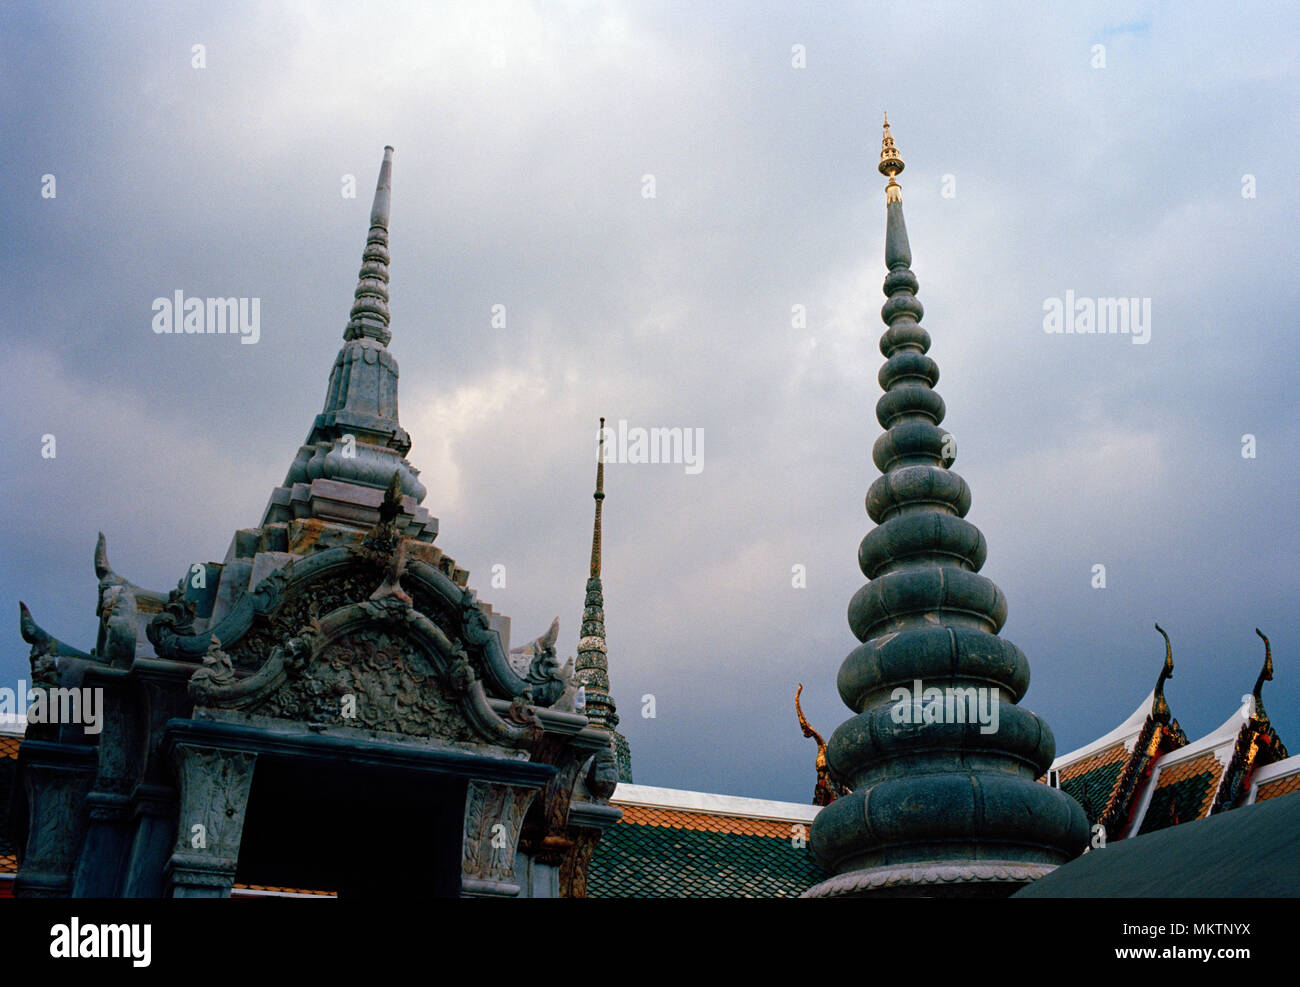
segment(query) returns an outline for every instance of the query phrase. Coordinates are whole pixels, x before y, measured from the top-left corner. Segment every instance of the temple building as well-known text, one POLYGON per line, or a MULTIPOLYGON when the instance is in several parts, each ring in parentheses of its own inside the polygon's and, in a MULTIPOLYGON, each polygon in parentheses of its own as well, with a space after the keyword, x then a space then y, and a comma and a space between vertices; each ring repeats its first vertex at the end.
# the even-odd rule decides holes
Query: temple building
POLYGON ((1081 804, 1094 831, 1093 845, 1148 834, 1300 789, 1300 757, 1292 758, 1270 722, 1262 700, 1262 685, 1273 677, 1271 646, 1263 632, 1255 631, 1265 643, 1265 660, 1251 693, 1244 696, 1241 706, 1218 728, 1190 743, 1173 715, 1163 691, 1174 670, 1172 643, 1157 623, 1166 645, 1166 657, 1154 689, 1125 722, 1090 744, 1055 759, 1040 781, 1067 792, 1081 804))
MULTIPOLYGON (((100 624, 96 647, 84 651, 54 639, 21 607, 35 691, 102 689, 103 731, 31 715, 14 760, 8 832, 17 867, 11 890, 17 896, 90 897, 227 896, 237 885, 326 891, 350 897, 380 896, 417 884, 434 896, 552 896, 582 894, 590 851, 621 812, 608 803, 619 778, 611 701, 604 721, 587 717, 572 662, 561 668, 554 651, 556 626, 525 646, 509 648, 509 623, 468 588, 468 573, 435 544, 439 522, 420 504, 427 492, 406 456, 412 443, 398 421, 398 365, 389 350, 389 222, 393 150, 385 148, 354 300, 328 383, 325 403, 257 527, 236 531, 222 563, 195 564, 169 593, 146 590, 113 571, 102 534, 95 552, 100 624), (418 832, 419 839, 393 839, 393 832, 418 832), (354 852, 331 852, 344 841, 354 852)), ((598 571, 589 595, 588 655, 603 654, 598 571)), ((607 686, 591 678, 593 700, 607 702, 607 686)))
POLYGON ((838 692, 852 714, 826 741, 804 716, 797 686, 791 723, 815 742, 810 805, 637 785, 616 705, 601 576, 606 432, 600 419, 590 563, 575 659, 557 658, 558 620, 531 641, 511 648, 511 621, 471 590, 469 574, 445 552, 397 412, 398 373, 388 306, 393 148, 384 149, 355 295, 322 406, 257 526, 235 531, 222 562, 192 564, 169 592, 145 589, 114 571, 102 533, 94 548, 99 624, 95 645, 83 650, 54 638, 19 604, 37 701, 24 719, 0 720, 0 897, 386 897, 416 886, 435 897, 977 897, 1177 893, 1178 880, 1209 893, 1300 885, 1293 843, 1258 835, 1299 829, 1300 757, 1291 757, 1264 710, 1262 687, 1274 675, 1270 643, 1253 691, 1219 729, 1189 742, 1165 694, 1175 668, 1169 636, 1156 685, 1128 719, 1095 741, 1058 758, 1049 725, 1018 704, 1029 686, 1029 660, 1002 636, 1008 600, 982 570, 988 545, 970 520, 971 489, 959 475, 922 313, 897 178, 905 167, 886 120, 878 171, 887 178, 881 387, 867 513, 876 524, 856 549, 865 584, 850 600, 847 622, 858 642, 839 668, 838 692), (103 691, 102 731, 49 711, 56 695, 68 700, 84 688, 103 691), (1221 845, 1232 838, 1250 842, 1249 867, 1221 845))

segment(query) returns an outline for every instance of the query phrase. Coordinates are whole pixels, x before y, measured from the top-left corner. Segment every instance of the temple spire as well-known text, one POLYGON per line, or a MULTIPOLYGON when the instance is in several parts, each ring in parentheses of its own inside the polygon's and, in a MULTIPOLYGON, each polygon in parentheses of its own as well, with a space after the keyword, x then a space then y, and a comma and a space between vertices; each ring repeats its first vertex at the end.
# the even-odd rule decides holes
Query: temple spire
POLYGON ((601 569, 601 524, 602 502, 604 498, 604 457, 605 419, 601 416, 598 444, 598 459, 596 489, 594 493, 595 507, 590 569, 590 578, 599 578, 601 569))
POLYGON ((886 227, 882 354, 876 417, 884 433, 875 441, 871 457, 881 473, 867 491, 867 512, 876 525, 858 545, 858 565, 868 581, 849 602, 848 624, 860 643, 843 662, 837 679, 841 698, 855 714, 835 731, 826 745, 830 778, 851 790, 820 811, 812 827, 811 849, 830 877, 805 893, 809 896, 983 896, 1008 894, 1081 853, 1088 836, 1088 823, 1078 803, 1062 792, 1033 780, 1047 771, 1056 750, 1049 727, 1017 704, 1029 683, 1029 662, 1016 646, 998 636, 1007 616, 1007 599, 993 582, 979 573, 988 550, 983 534, 965 518, 972 500, 968 483, 951 471, 956 443, 944 428, 945 404, 934 388, 939 376, 919 300, 896 176, 905 168, 886 118, 878 169, 886 178, 886 227))
POLYGON ((593 497, 595 504, 589 580, 587 584, 575 672, 576 679, 583 689, 586 697, 586 714, 590 722, 611 732, 619 771, 619 781, 631 783, 630 749, 626 740, 617 730, 619 719, 610 689, 601 568, 602 505, 604 500, 605 420, 602 416, 600 423, 596 487, 593 497))
POLYGON ((399 365, 387 346, 391 339, 389 307, 389 232, 393 147, 384 148, 354 300, 343 340, 331 370, 323 406, 280 486, 273 490, 262 524, 285 523, 307 517, 367 531, 377 523, 382 494, 397 473, 401 495, 413 500, 404 503, 403 514, 411 517, 403 529, 404 536, 433 541, 438 524, 420 504, 428 493, 416 469, 405 458, 411 447, 410 435, 401 427, 398 410, 399 365))
POLYGON ((345 341, 363 337, 374 339, 385 347, 391 340, 388 291, 389 275, 388 227, 389 223, 393 148, 386 145, 370 216, 370 225, 349 322, 344 333, 345 341))
POLYGON ((895 176, 903 171, 904 165, 891 133, 886 114, 883 132, 882 145, 878 170, 889 179, 886 188, 887 210, 886 243, 886 266, 891 271, 909 268, 911 263, 911 254, 902 210, 901 187, 897 182, 895 176))

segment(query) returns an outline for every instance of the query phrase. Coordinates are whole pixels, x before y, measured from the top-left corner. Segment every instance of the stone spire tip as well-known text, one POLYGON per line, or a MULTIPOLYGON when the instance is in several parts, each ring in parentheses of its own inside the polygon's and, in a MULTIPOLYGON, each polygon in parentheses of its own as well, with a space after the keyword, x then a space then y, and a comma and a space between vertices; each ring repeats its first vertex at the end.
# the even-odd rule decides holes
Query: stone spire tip
POLYGON ((603 487, 604 475, 604 460, 605 417, 601 417, 598 438, 598 458, 596 488, 593 495, 595 502, 595 510, 590 570, 590 578, 599 578, 601 566, 601 514, 602 502, 605 496, 603 487))
POLYGON ((391 339, 388 297, 389 274, 388 227, 390 214, 393 148, 386 145, 371 210, 369 230, 349 321, 344 333, 344 339, 371 338, 386 347, 391 339))

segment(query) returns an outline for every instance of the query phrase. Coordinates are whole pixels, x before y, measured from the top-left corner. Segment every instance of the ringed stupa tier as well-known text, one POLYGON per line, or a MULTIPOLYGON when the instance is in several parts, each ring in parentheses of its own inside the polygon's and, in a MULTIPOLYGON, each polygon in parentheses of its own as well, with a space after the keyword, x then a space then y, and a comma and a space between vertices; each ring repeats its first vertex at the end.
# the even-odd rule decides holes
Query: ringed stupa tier
POLYGON ((1035 783, 1054 758, 1055 741, 1045 721, 1016 705, 1029 685, 1029 664, 1019 648, 998 636, 1007 616, 1007 599, 993 582, 979 573, 987 555, 984 535, 965 518, 972 502, 968 484, 949 468, 955 459, 955 441, 941 426, 946 405, 933 388, 940 377, 924 327, 896 175, 905 168, 886 119, 879 171, 888 178, 884 323, 877 421, 887 431, 874 443, 873 460, 882 474, 867 491, 867 512, 877 525, 859 544, 858 563, 869 582, 853 596, 848 612, 849 625, 861 644, 843 661, 838 678, 839 694, 855 715, 836 730, 827 745, 831 772, 852 790, 823 809, 812 826, 811 846, 822 867, 834 876, 811 888, 805 896, 1006 896, 1081 853, 1088 839, 1088 823, 1078 803, 1059 790, 1035 783))

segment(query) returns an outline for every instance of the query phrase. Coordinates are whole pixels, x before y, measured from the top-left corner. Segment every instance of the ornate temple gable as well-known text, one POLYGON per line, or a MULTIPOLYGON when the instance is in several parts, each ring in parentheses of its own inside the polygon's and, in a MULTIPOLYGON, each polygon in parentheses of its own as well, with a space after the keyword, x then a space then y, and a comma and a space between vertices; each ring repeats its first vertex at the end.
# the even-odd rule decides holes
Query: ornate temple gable
POLYGON ((1141 802, 1133 814, 1129 835, 1145 834, 1242 806, 1249 801, 1256 769, 1288 757, 1286 748, 1269 721, 1262 700, 1262 685, 1272 677, 1271 649, 1266 637, 1257 630, 1265 645, 1265 660, 1252 694, 1246 696, 1237 712, 1215 730, 1191 743, 1158 757, 1154 762, 1151 781, 1141 802))
POLYGON ((1062 789, 1082 805, 1090 823, 1104 825, 1106 839, 1112 841, 1129 835, 1132 816, 1148 786, 1156 759, 1186 745, 1187 739, 1177 720, 1173 718, 1164 691, 1164 685, 1173 675, 1174 666, 1171 642, 1157 623, 1156 629, 1165 639, 1166 655, 1154 689, 1126 721, 1096 741, 1056 759, 1045 776, 1039 779, 1062 789))
POLYGON ((1263 683, 1273 679, 1273 664, 1269 639, 1258 628, 1254 631, 1265 643, 1265 660, 1248 701, 1249 715, 1238 734, 1231 759, 1227 766, 1210 812, 1214 813, 1230 810, 1245 803, 1250 793, 1252 775, 1257 768, 1289 758, 1288 751, 1270 721, 1262 700, 1263 683))
POLYGON ((219 645, 211 645, 203 666, 190 680, 189 693, 198 708, 234 709, 299 723, 347 727, 467 743, 487 743, 516 748, 530 747, 539 729, 535 714, 518 699, 503 717, 490 706, 483 684, 468 661, 465 650, 424 615, 395 596, 343 606, 305 626, 273 651, 257 673, 241 678, 219 645))

